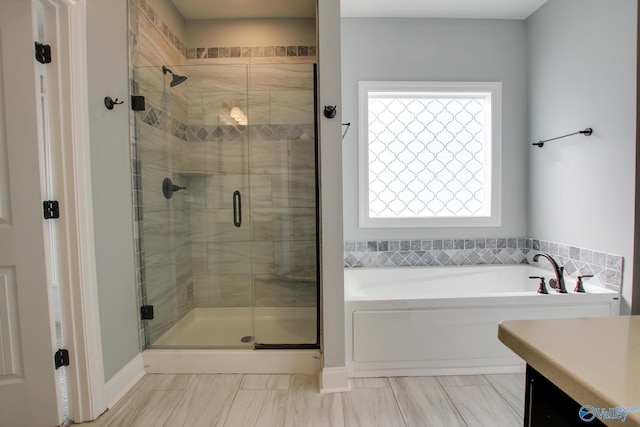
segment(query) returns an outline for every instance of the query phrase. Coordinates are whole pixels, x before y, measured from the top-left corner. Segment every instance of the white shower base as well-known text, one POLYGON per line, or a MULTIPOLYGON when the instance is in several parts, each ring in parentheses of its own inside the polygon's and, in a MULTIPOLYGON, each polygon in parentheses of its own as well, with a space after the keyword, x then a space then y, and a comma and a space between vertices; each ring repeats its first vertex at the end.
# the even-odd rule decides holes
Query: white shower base
POLYGON ((169 330, 152 344, 151 348, 143 352, 146 373, 299 373, 312 374, 320 371, 320 350, 254 350, 254 342, 242 342, 242 338, 254 336, 257 344, 311 344, 316 342, 316 307, 235 307, 233 308, 195 308, 186 315, 169 330))
POLYGON ((253 348, 254 342, 242 342, 243 337, 255 337, 255 343, 262 344, 313 344, 316 340, 316 307, 232 307, 230 308, 194 308, 163 335, 151 344, 151 348, 179 347, 184 348, 253 348))

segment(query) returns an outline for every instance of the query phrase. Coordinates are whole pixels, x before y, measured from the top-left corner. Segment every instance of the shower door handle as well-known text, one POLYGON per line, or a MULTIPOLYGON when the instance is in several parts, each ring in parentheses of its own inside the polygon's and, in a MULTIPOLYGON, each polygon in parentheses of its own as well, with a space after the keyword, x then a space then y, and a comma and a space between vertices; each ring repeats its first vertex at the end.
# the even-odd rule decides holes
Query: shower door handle
POLYGON ((236 190, 233 194, 233 221, 235 227, 240 227, 242 224, 242 212, 241 193, 236 190))

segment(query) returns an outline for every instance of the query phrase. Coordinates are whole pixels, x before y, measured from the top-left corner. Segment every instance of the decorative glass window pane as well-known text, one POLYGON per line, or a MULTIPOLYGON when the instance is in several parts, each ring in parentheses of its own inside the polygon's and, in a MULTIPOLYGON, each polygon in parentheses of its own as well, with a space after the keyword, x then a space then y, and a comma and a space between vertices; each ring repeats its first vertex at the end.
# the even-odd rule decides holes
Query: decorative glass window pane
POLYGON ((499 186, 500 131, 500 83, 360 82, 360 122, 361 152, 360 218, 361 226, 452 226, 499 225, 499 186))

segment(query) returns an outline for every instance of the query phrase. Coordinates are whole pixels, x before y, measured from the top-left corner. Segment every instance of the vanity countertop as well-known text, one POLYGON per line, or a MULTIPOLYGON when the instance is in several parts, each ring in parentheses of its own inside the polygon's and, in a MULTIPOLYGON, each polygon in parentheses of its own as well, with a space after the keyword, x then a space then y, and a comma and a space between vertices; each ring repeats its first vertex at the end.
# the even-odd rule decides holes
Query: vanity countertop
MULTIPOLYGON (((622 316, 618 317, 538 320, 512 320, 500 322, 498 336, 504 344, 581 405, 590 405, 595 408, 640 407, 640 316, 622 316)), ((625 422, 601 420, 607 425, 626 426, 640 426, 640 412, 629 412, 625 422)))

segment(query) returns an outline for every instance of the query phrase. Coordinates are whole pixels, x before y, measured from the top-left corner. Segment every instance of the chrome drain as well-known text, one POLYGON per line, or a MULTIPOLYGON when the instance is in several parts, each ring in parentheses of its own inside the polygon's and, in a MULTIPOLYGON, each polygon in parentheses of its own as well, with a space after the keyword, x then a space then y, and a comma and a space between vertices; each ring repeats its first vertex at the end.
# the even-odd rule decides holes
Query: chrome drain
POLYGON ((246 343, 252 342, 253 340, 253 336, 245 336, 241 338, 241 342, 246 343))

